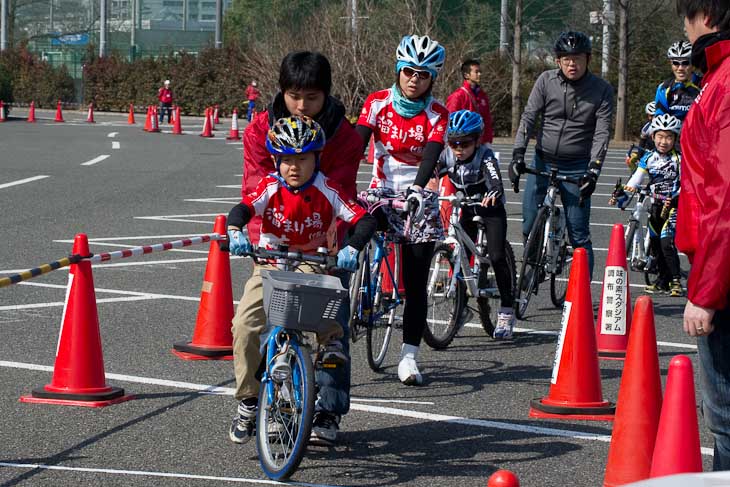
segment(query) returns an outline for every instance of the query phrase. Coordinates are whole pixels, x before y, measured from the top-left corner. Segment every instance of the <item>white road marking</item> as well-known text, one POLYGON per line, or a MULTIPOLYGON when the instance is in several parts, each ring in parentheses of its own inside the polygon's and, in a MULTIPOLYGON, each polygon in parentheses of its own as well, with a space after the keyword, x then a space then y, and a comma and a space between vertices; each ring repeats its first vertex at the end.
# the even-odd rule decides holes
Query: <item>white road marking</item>
MULTIPOLYGON (((48 302, 46 303, 37 303, 21 305, 12 305, 0 306, 0 311, 15 311, 27 309, 34 309, 54 307, 60 307, 64 306, 65 302, 48 302)), ((133 296, 117 298, 112 298, 96 299, 96 304, 119 302, 140 301, 144 300, 157 299, 151 295, 146 296, 133 296)))
POLYGON ((112 144, 112 149, 120 149, 120 142, 118 141, 113 141, 112 144))
POLYGON ((101 155, 89 161, 80 164, 83 166, 90 166, 100 162, 110 157, 110 155, 101 155))
MULTIPOLYGON (((118 244, 109 243, 96 241, 88 241, 91 243, 98 245, 110 247, 125 248, 132 248, 137 247, 132 245, 118 244)), ((193 253, 206 254, 210 251, 206 250, 183 249, 172 249, 166 250, 170 252, 193 253)), ((73 243, 75 240, 53 240, 54 243, 73 243)))
MULTIPOLYGON (((476 419, 385 407, 362 404, 351 404, 351 410, 436 422, 520 432, 542 436, 571 438, 591 441, 610 442, 612 436, 593 433, 562 429, 510 423, 502 421, 496 421, 476 419)), ((226 390, 228 395, 233 395, 235 388, 224 388, 211 385, 189 383, 110 373, 105 373, 106 378, 127 382, 149 384, 209 392, 215 390, 226 390)), ((52 372, 54 367, 35 364, 7 361, 0 361, 0 367, 52 372)), ((702 447, 701 450, 704 455, 713 455, 713 448, 702 447)))
POLYGON ((47 175, 40 175, 20 180, 13 181, 8 183, 0 184, 0 189, 2 189, 31 182, 51 177, 47 175))
POLYGON ((118 132, 112 132, 108 134, 107 137, 112 138, 116 137, 118 134, 118 132))

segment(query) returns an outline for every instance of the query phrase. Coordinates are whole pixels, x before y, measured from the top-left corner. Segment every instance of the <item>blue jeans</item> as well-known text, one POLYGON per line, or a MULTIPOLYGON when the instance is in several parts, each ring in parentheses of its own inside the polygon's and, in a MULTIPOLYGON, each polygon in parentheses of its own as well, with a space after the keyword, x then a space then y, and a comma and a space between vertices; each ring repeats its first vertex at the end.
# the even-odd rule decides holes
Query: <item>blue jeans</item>
POLYGON ((253 100, 249 100, 248 103, 247 116, 247 120, 250 122, 252 118, 255 107, 255 101, 253 100))
POLYGON ((172 111, 172 107, 171 103, 161 103, 159 109, 159 119, 160 123, 163 123, 164 119, 165 113, 167 113, 168 123, 171 123, 172 111))
POLYGON ((730 470, 730 307, 716 313, 713 322, 716 328, 710 335, 698 337, 698 348, 700 367, 700 381, 702 392, 702 411, 705 422, 715 438, 713 466, 714 471, 730 470))
MULTIPOLYGON (((590 274, 593 275, 594 258, 590 232, 590 199, 586 200, 583 207, 579 207, 579 186, 569 183, 560 183, 559 190, 566 218, 566 224, 569 240, 573 248, 585 248, 588 254, 590 274)), ((523 199, 523 234, 526 239, 531 229, 539 208, 542 204, 546 194, 549 183, 547 178, 528 174, 526 180, 523 199)), ((565 167, 558 164, 559 174, 570 177, 579 178, 587 171, 588 161, 586 161, 565 167)), ((531 168, 542 171, 550 171, 551 164, 542 160, 536 153, 531 168)))

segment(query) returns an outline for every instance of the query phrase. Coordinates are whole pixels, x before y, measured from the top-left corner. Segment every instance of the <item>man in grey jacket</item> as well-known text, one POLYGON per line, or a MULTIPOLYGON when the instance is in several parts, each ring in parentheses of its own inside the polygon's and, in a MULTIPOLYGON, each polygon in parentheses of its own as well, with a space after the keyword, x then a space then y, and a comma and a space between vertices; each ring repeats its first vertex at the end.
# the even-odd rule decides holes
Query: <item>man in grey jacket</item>
MULTIPOLYGON (((556 166, 559 174, 580 179, 580 187, 562 182, 560 189, 569 238, 573 248, 584 247, 588 253, 591 275, 593 270, 593 253, 590 232, 590 195, 594 192, 608 145, 613 108, 613 89, 609 83, 589 72, 587 68, 591 54, 591 41, 582 32, 563 32, 555 43, 555 54, 559 68, 543 72, 535 83, 522 116, 513 149, 513 158, 509 167, 509 177, 517 193, 519 176, 525 168, 524 157, 529 140, 533 136, 539 115, 543 119, 537 133, 533 168, 544 171, 556 166), (585 202, 579 204, 581 197, 585 202)), ((523 235, 527 238, 547 190, 548 179, 528 174, 523 199, 523 235)))

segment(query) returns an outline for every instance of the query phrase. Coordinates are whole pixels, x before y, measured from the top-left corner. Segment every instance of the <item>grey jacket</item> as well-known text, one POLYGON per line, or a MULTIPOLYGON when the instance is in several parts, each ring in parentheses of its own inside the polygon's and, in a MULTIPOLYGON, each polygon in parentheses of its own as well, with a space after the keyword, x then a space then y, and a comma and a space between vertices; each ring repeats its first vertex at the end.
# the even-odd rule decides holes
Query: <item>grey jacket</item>
POLYGON ((609 83, 589 72, 577 82, 570 82, 561 74, 559 69, 544 71, 536 81, 524 110, 515 140, 514 149, 524 151, 534 133, 538 116, 542 114, 542 124, 536 139, 536 152, 545 160, 563 166, 568 166, 589 161, 603 161, 608 147, 613 110, 613 88, 609 83))

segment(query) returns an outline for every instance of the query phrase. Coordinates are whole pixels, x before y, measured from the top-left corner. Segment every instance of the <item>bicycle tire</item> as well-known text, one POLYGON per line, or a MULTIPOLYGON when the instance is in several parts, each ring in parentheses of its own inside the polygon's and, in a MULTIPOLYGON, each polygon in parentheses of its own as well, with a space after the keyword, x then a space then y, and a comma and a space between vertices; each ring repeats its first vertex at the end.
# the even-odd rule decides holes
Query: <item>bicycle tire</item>
POLYGON ((551 300, 554 306, 561 308, 565 300, 573 257, 573 250, 569 243, 566 235, 564 235, 563 241, 559 249, 558 264, 559 273, 552 273, 550 279, 550 290, 551 300))
MULTIPOLYGON (((499 310, 501 307, 501 297, 479 297, 477 301, 479 315, 482 328, 489 337, 493 337, 498 317, 499 310)), ((485 266, 480 267, 479 286, 480 289, 487 288, 497 288, 496 279, 492 265, 485 266)), ((514 294, 516 279, 516 262, 513 250, 510 242, 505 242, 505 250, 507 262, 510 271, 511 281, 511 287, 514 294)), ((482 243, 483 248, 487 249, 486 242, 482 243)))
POLYGON ((424 341, 431 347, 438 350, 446 348, 454 339, 461 325, 460 319, 467 300, 465 282, 457 278, 455 296, 448 299, 447 294, 453 273, 454 261, 452 248, 447 243, 440 243, 435 248, 431 261, 428 282, 430 286, 433 278, 433 286, 428 294, 427 311, 427 325, 424 330, 424 341), (435 277, 433 271, 439 272, 435 277), (447 268, 448 272, 442 272, 447 268))
POLYGON ((539 285, 538 279, 540 271, 540 267, 544 265, 543 239, 545 226, 547 222, 548 214, 548 208, 542 207, 538 212, 525 245, 523 255, 520 273, 516 287, 515 314, 518 319, 524 319, 525 315, 531 296, 537 289, 539 285))
POLYGON ((637 227, 638 222, 635 220, 630 220, 629 225, 626 231, 625 236, 626 254, 629 264, 631 264, 632 258, 631 254, 632 252, 633 242, 637 227))
POLYGON ((367 288, 366 284, 369 280, 369 276, 371 248, 371 244, 369 241, 358 256, 358 269, 351 277, 349 289, 350 305, 350 313, 349 317, 351 342, 354 343, 363 335, 366 325, 359 313, 359 308, 363 293, 363 288, 367 288))
POLYGON ((267 391, 269 383, 265 381, 261 388, 257 418, 257 447, 260 465, 266 476, 275 481, 286 480, 296 471, 305 453, 311 432, 315 401, 315 383, 313 366, 309 350, 295 343, 292 348, 295 352, 290 359, 292 373, 288 379, 280 384, 274 383, 274 401, 270 403, 267 391), (297 394, 292 394, 295 390, 295 374, 299 374, 299 397, 298 404, 291 402, 296 399, 297 394))
MULTIPOLYGON (((392 327, 396 310, 395 308, 386 314, 384 314, 378 319, 368 323, 366 336, 367 354, 368 365, 374 372, 378 372, 381 368, 386 356, 392 334, 392 327)), ((382 286, 383 275, 381 271, 382 267, 382 263, 386 261, 387 256, 383 256, 381 262, 373 266, 373 272, 371 276, 376 276, 377 282, 374 288, 372 308, 370 311, 369 321, 373 317, 383 312, 384 304, 382 286)))

